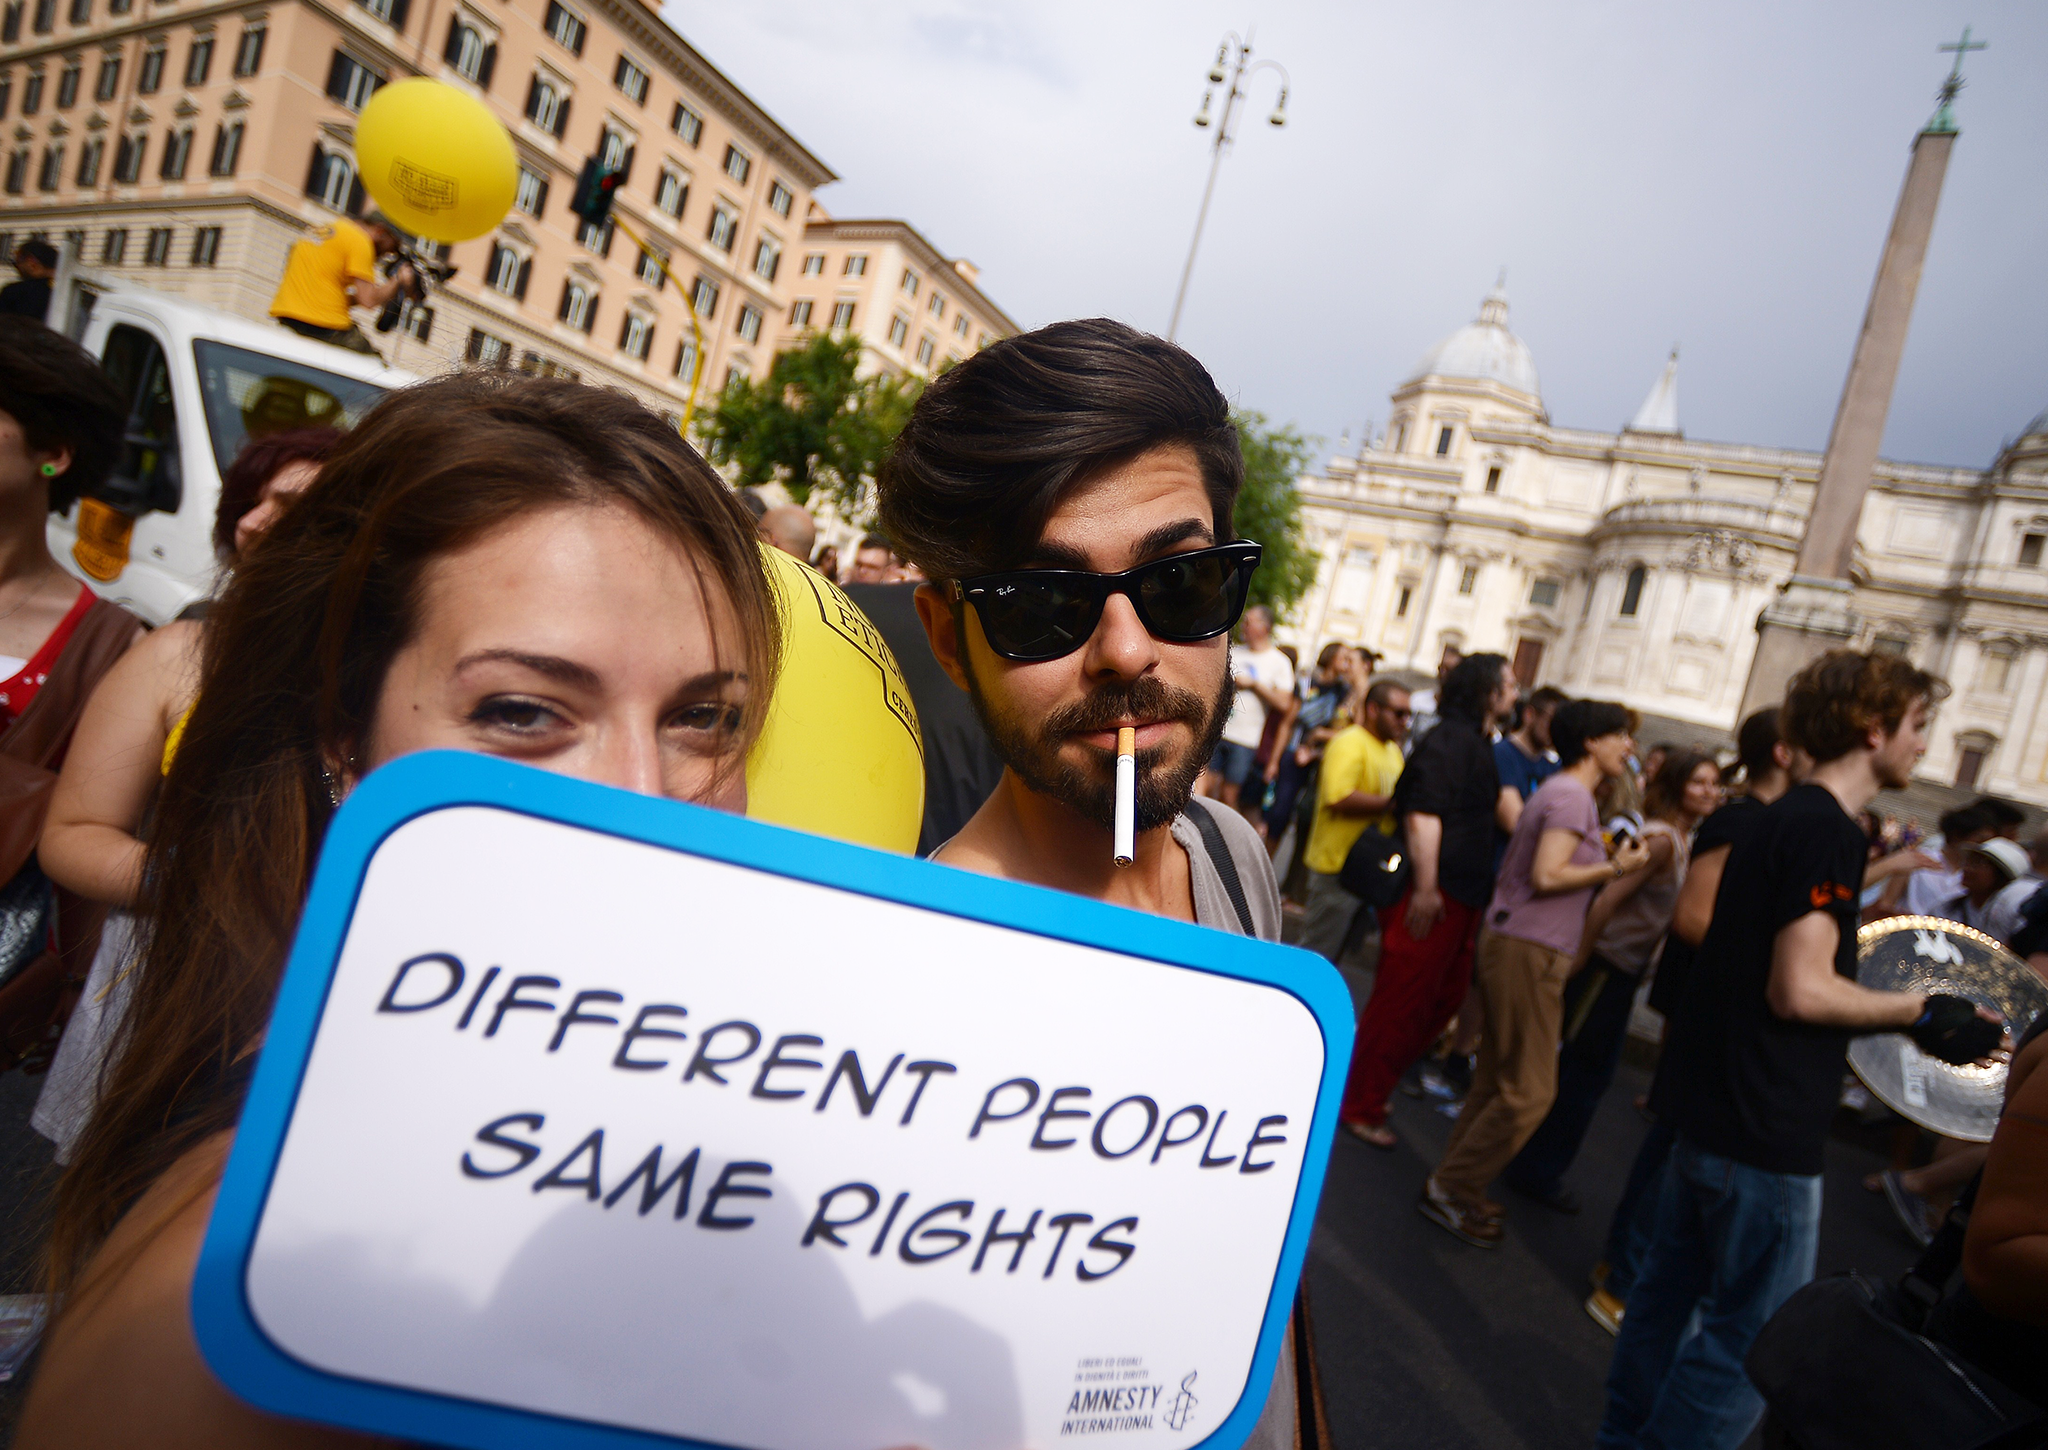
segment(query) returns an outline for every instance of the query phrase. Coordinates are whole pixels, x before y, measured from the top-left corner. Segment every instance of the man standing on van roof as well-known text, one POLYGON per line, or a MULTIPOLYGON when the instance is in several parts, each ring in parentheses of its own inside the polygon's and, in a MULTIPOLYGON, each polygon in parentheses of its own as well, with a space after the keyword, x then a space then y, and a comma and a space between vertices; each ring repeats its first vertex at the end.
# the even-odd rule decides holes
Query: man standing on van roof
POLYGON ((11 259, 20 279, 0 289, 0 313, 27 316, 38 322, 46 321, 58 256, 55 248, 47 242, 33 238, 19 245, 11 259))
POLYGON ((375 260, 400 252, 403 236, 381 213, 373 213, 361 224, 343 216, 335 220, 321 240, 300 240, 291 248, 284 276, 270 308, 270 315, 297 334, 375 356, 377 351, 353 320, 350 307, 382 307, 414 280, 411 264, 401 262, 386 280, 376 279, 375 260))

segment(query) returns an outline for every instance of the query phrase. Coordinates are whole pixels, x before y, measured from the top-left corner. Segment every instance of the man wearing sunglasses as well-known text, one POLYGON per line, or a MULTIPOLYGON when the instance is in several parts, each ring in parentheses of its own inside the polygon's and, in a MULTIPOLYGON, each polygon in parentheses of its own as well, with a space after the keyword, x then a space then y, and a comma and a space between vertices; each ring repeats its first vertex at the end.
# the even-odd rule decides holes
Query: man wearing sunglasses
MULTIPOLYGON (((1215 749, 1234 696, 1227 635, 1243 613, 1260 546, 1235 540, 1231 517, 1244 469, 1226 401, 1199 362, 1178 347, 1108 319, 1062 322, 997 343, 933 380, 921 396, 878 479, 880 522, 899 550, 928 576, 915 598, 935 659, 970 699, 1006 768, 996 789, 965 827, 932 854, 943 863, 1268 940, 1279 938, 1279 896, 1263 844, 1239 813, 1190 794, 1215 749), (1136 844, 1132 865, 1113 864, 1115 761, 1120 727, 1136 730, 1136 844)), ((1252 1445, 1277 1449, 1293 1444, 1296 1399, 1291 1355, 1286 1355, 1252 1445)))

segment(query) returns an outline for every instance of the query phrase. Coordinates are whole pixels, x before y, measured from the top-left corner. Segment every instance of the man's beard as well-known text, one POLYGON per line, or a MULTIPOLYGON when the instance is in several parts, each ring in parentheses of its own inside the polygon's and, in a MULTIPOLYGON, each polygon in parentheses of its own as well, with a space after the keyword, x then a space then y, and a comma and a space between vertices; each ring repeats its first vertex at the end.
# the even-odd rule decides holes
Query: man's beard
POLYGON ((971 666, 967 667, 970 698, 985 731, 1003 761, 1034 792, 1052 798, 1105 831, 1114 830, 1115 792, 1113 767, 1100 778, 1060 756, 1060 748, 1072 735, 1114 729, 1128 719, 1186 722, 1194 734, 1193 746, 1179 759, 1170 758, 1170 745, 1136 751, 1135 825, 1140 833, 1166 825, 1186 808, 1195 782, 1217 747, 1236 690, 1226 665, 1216 698, 1206 702, 1195 692, 1170 686, 1147 674, 1128 684, 1097 686, 1081 699, 1053 710, 1034 732, 1028 723, 996 713, 986 698, 971 666))

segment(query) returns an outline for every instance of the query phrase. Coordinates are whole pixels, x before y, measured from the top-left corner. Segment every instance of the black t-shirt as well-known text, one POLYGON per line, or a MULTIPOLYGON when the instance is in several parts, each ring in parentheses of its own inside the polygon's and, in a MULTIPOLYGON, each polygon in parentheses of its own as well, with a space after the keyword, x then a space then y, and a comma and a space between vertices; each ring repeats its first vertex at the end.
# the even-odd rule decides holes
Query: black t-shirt
POLYGON ((1495 812, 1500 785, 1491 744, 1477 721, 1449 715, 1416 746, 1394 789, 1394 809, 1399 816, 1415 811, 1440 817, 1443 823, 1438 876, 1443 894, 1483 912, 1493 893, 1495 812))
POLYGON ((0 314, 12 314, 30 317, 39 322, 45 321, 52 290, 49 279, 26 277, 0 288, 0 314))
POLYGON ((1827 789, 1809 784, 1794 788, 1760 813, 1746 840, 1737 840, 1724 871, 1711 923, 1671 1027, 1659 1076, 1663 1100, 1659 1107, 1679 1131, 1709 1151, 1772 1173, 1819 1175, 1827 1129, 1838 1099, 1849 1032, 1785 1020, 1773 1013, 1767 995, 1774 942, 1780 930, 1815 910, 1827 912, 1841 929, 1833 963, 1838 974, 1854 979, 1859 903, 1868 838, 1827 789))
MULTIPOLYGON (((1705 854, 1747 839, 1765 809, 1765 804, 1742 795, 1732 799, 1701 822, 1694 835, 1689 859, 1696 862, 1705 854)), ((1673 932, 1667 933, 1647 1000, 1650 1006, 1668 1019, 1677 1011, 1698 950, 1673 932)))

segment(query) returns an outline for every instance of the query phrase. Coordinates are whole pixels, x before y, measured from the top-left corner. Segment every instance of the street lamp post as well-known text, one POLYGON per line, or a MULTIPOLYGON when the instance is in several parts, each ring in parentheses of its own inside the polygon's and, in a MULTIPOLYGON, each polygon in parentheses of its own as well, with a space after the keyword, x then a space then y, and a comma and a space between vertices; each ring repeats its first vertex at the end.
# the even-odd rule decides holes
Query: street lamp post
MULTIPOLYGON (((1214 86, 1228 83, 1220 114, 1215 118, 1216 133, 1212 149, 1212 162, 1169 325, 1168 341, 1175 339, 1205 221, 1224 154, 1232 140, 1240 102, 1246 99, 1245 82, 1260 70, 1270 69, 1279 73, 1280 88, 1275 107, 1267 120, 1275 127, 1285 126, 1290 79, 1285 67, 1272 60, 1252 61, 1251 31, 1242 40, 1233 32, 1227 32, 1206 78, 1214 86)), ((1213 90, 1206 91, 1194 122, 1197 127, 1210 127, 1213 90)))

